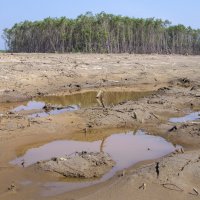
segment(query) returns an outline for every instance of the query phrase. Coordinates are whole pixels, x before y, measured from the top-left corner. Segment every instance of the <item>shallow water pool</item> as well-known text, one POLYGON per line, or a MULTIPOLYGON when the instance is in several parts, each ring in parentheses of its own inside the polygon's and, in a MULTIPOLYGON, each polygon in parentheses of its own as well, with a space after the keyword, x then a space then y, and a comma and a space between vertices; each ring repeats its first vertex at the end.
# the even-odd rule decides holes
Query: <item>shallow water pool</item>
POLYGON ((85 151, 90 152, 96 152, 103 151, 109 154, 116 163, 116 164, 109 172, 99 179, 91 180, 90 181, 86 180, 78 180, 74 182, 50 182, 45 184, 42 191, 43 195, 54 195, 58 194, 72 190, 88 186, 102 182, 112 177, 116 172, 127 168, 141 161, 156 159, 168 154, 174 151, 180 147, 175 146, 161 137, 149 135, 141 131, 137 131, 136 133, 130 131, 130 132, 118 134, 114 134, 108 137, 98 141, 90 142, 79 141, 67 140, 54 141, 39 147, 30 149, 22 156, 17 158, 10 163, 12 164, 21 166, 21 163, 24 159, 25 163, 25 168, 37 162, 38 161, 51 159, 53 157, 64 157, 65 155, 69 155, 73 156, 75 152, 85 151))

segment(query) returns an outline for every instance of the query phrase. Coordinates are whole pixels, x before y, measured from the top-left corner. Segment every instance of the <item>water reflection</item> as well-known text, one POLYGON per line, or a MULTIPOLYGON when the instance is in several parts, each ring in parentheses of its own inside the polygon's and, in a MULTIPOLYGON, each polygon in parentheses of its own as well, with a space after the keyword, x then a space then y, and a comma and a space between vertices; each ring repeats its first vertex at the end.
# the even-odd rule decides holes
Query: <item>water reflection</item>
POLYGON ((39 97, 34 100, 19 106, 13 109, 14 112, 28 111, 41 110, 39 111, 31 114, 28 116, 32 118, 39 117, 46 117, 49 115, 55 115, 60 114, 66 112, 70 112, 75 111, 81 108, 96 106, 102 106, 102 102, 104 106, 115 105, 125 101, 132 100, 137 100, 148 95, 152 93, 153 92, 144 92, 122 91, 107 91, 103 93, 103 97, 101 102, 97 97, 96 99, 97 93, 96 91, 89 91, 91 92, 78 93, 70 95, 60 96, 49 96, 39 97), (52 110, 48 111, 49 112, 43 110, 43 109, 46 104, 49 104, 53 106, 52 110), (61 109, 60 106, 64 106, 61 109))
POLYGON ((116 163, 116 165, 106 174, 101 178, 97 180, 91 181, 84 180, 84 182, 79 180, 76 182, 53 182, 45 184, 45 189, 43 192, 44 195, 55 195, 64 192, 84 187, 98 183, 106 180, 113 176, 117 171, 122 170, 129 167, 138 162, 146 160, 155 159, 161 157, 174 151, 177 148, 171 144, 161 137, 156 136, 148 135, 141 131, 137 131, 136 133, 132 132, 118 134, 114 134, 102 140, 91 142, 73 141, 69 140, 55 141, 44 145, 38 148, 33 148, 27 151, 25 155, 14 160, 10 163, 20 165, 22 160, 25 160, 26 166, 28 166, 38 161, 45 160, 49 159, 53 157, 59 157, 72 154, 75 152, 83 151, 94 152, 103 151, 109 154, 116 163))
MULTIPOLYGON (((99 104, 96 98, 97 92, 95 91, 89 91, 91 92, 78 93, 70 95, 62 96, 49 96, 41 97, 36 100, 41 101, 42 101, 46 103, 49 103, 53 105, 60 105, 64 106, 69 105, 78 105, 81 107, 87 107, 94 106, 98 106, 99 104)), ((130 100, 137 100, 148 95, 152 93, 153 92, 142 92, 124 91, 107 91, 103 93, 103 101, 105 105, 105 106, 114 105, 115 105, 122 102, 130 100)))
POLYGON ((192 113, 183 117, 173 118, 169 119, 170 122, 177 123, 182 123, 192 121, 199 120, 200 118, 200 112, 196 112, 192 113))

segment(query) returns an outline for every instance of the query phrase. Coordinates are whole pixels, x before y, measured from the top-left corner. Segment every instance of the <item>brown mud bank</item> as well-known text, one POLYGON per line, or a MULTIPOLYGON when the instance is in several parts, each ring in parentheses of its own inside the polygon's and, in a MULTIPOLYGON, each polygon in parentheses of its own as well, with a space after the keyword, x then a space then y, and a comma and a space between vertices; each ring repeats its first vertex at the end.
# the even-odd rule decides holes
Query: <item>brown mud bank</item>
MULTIPOLYGON (((132 199, 133 196, 139 200, 148 199, 198 199, 200 190, 199 174, 200 140, 200 122, 199 118, 200 104, 200 82, 199 78, 200 70, 200 57, 195 56, 128 55, 128 54, 117 55, 48 54, 0 54, 0 103, 0 160, 0 198, 5 199, 116 199, 132 199), (29 149, 36 148, 56 140, 68 140, 92 142, 106 140, 115 133, 121 133, 127 130, 142 130, 153 136, 161 136, 175 145, 181 145, 183 149, 164 157, 147 157, 143 162, 132 167, 133 163, 127 168, 119 168, 123 171, 116 174, 110 179, 82 189, 75 187, 76 191, 70 190, 66 193, 63 181, 53 175, 36 170, 31 167, 26 168, 12 165, 10 161, 25 154, 29 149), (104 104, 96 102, 96 95, 100 89, 109 95, 102 98, 104 104), (173 119, 181 117, 195 113, 196 118, 173 119), (34 106, 29 109, 29 103, 34 100, 34 106), (35 103, 42 102, 38 108, 35 103), (46 188, 45 194, 40 193, 46 188), (57 184, 50 184, 56 180, 57 184), (146 161, 159 158, 155 161, 146 161), (71 109, 74 104, 76 109, 71 109), (71 108, 61 112, 65 108, 71 108), (142 94, 137 97, 136 93, 142 94)), ((154 150, 146 145, 145 153, 149 154, 154 150)), ((120 143, 116 143, 119 151, 123 149, 120 143)), ((141 148, 137 155, 143 156, 141 148)))

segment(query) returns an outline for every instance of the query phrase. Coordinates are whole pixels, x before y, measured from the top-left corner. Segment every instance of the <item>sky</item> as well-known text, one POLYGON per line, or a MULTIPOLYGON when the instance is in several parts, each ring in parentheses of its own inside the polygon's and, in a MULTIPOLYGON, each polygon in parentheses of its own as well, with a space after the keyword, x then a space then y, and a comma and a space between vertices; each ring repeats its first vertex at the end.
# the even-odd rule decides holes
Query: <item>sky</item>
MULTIPOLYGON (((0 0, 0 37, 3 32, 3 29, 12 27, 16 23, 26 20, 32 20, 30 21, 40 20, 47 17, 58 17, 65 16, 69 18, 74 18, 89 11, 93 12, 95 14, 104 11, 107 13, 120 15, 132 17, 147 18, 153 17, 161 19, 166 19, 172 22, 172 24, 183 24, 187 26, 191 26, 193 28, 200 28, 200 11, 199 13, 200 5, 200 0, 0 0)), ((1 36, 0 39, 0 49, 5 49, 4 41, 1 36)))

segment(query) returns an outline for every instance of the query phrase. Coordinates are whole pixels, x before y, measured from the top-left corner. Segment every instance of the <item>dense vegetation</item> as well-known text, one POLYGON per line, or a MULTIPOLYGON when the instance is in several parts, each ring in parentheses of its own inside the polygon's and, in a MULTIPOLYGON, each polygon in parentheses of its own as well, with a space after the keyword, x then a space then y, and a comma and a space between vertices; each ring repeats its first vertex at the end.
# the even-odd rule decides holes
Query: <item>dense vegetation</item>
POLYGON ((107 14, 103 12, 99 14, 95 15, 89 12, 84 15, 80 15, 75 19, 69 19, 64 17, 60 18, 47 18, 41 21, 29 22, 31 21, 26 21, 16 24, 10 29, 4 29, 4 36, 8 49, 13 52, 66 52, 111 53, 122 53, 126 52, 133 53, 152 53, 169 54, 173 53, 178 54, 200 54, 200 30, 195 30, 190 27, 186 27, 182 25, 172 26, 169 21, 161 21, 163 20, 153 18, 145 19, 132 18, 107 14))

